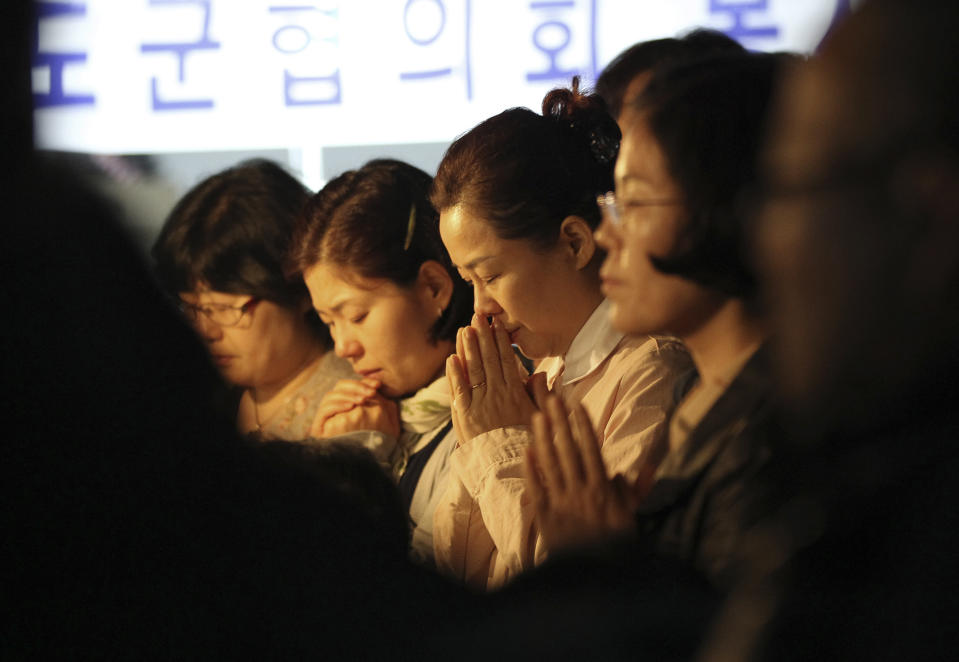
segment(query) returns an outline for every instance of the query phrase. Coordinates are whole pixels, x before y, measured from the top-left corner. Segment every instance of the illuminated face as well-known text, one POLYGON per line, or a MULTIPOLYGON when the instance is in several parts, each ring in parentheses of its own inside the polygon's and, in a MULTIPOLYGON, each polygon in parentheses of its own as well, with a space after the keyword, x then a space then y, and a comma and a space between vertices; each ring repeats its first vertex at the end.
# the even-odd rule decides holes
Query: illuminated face
POLYGON ((721 298, 690 280, 658 271, 650 261, 651 256, 665 257, 675 252, 683 220, 682 193, 668 171, 664 154, 643 118, 632 116, 626 126, 615 170, 616 196, 622 210, 621 224, 617 225, 605 218, 596 233, 596 240, 608 253, 600 272, 603 292, 611 302, 611 323, 620 331, 632 334, 671 334, 688 338, 715 309, 721 298))
POLYGON ((441 212, 440 228, 443 241, 452 260, 462 277, 473 286, 474 294, 474 309, 478 315, 496 317, 509 334, 510 342, 518 346, 527 357, 536 359, 564 354, 584 321, 578 314, 570 315, 569 295, 582 287, 582 278, 560 246, 546 251, 538 250, 528 241, 520 239, 512 240, 500 238, 486 221, 460 204, 441 212))
POLYGON ((365 278, 349 267, 320 263, 306 270, 304 276, 314 307, 331 332, 337 355, 350 361, 358 374, 380 380, 383 395, 398 397, 415 391, 427 385, 441 373, 452 348, 450 341, 430 342, 430 331, 449 299, 437 302, 424 282, 422 269, 420 278, 411 288, 401 287, 387 280, 365 278))
POLYGON ((311 336, 306 324, 303 311, 283 307, 266 300, 258 300, 251 296, 204 290, 179 294, 181 301, 189 306, 204 308, 208 311, 245 308, 235 325, 224 325, 213 321, 202 310, 190 316, 194 327, 204 341, 214 361, 227 381, 248 388, 256 388, 281 384, 293 376, 302 365, 305 354, 313 349, 311 336))

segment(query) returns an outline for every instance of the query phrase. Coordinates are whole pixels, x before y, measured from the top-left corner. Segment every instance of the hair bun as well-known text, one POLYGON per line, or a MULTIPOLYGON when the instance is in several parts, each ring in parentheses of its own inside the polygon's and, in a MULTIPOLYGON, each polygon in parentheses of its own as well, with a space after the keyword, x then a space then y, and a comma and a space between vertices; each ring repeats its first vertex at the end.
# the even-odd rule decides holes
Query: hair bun
POLYGON ((571 131, 577 140, 588 146, 594 160, 602 166, 608 166, 614 162, 617 156, 621 138, 621 133, 617 124, 608 111, 605 102, 598 94, 583 94, 579 88, 580 77, 574 75, 571 88, 558 88, 551 91, 545 96, 542 105, 543 116, 553 119, 561 126, 571 131))

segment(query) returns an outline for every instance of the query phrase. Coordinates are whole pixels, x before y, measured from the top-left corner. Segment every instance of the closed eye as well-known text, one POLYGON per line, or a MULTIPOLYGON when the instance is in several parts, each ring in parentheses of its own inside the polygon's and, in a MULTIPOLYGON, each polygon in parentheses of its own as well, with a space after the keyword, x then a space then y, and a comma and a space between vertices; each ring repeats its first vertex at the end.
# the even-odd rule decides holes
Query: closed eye
POLYGON ((355 317, 350 320, 352 323, 357 324, 361 323, 367 316, 367 312, 362 314, 355 317))

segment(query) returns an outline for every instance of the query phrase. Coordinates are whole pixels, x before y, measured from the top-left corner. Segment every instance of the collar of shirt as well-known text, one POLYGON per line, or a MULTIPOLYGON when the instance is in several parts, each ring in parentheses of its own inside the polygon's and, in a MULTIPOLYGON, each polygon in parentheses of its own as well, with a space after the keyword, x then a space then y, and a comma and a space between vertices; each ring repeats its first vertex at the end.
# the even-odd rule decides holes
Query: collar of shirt
POLYGON ((610 302, 605 298, 597 307, 576 335, 565 355, 544 360, 541 364, 541 368, 546 374, 548 387, 553 388, 556 380, 562 377, 562 385, 569 385, 586 377, 596 369, 613 351, 625 335, 612 327, 609 320, 610 302))

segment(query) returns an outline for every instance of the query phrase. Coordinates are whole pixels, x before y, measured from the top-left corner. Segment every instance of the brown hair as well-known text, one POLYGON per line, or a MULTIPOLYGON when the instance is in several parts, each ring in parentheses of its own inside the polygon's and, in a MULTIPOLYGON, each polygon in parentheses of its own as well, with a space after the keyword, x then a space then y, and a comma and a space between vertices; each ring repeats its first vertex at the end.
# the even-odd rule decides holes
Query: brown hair
POLYGON ((572 89, 554 89, 543 99, 542 116, 524 108, 512 108, 484 121, 455 141, 447 151, 438 169, 431 194, 432 203, 440 211, 463 203, 492 225, 498 236, 507 239, 527 239, 540 246, 550 246, 556 241, 561 223, 568 215, 579 215, 593 227, 599 226, 600 216, 595 200, 597 195, 612 189, 614 165, 622 135, 599 95, 581 93, 578 88, 578 78, 574 78, 572 89))
POLYGON ((595 91, 605 100, 612 115, 619 118, 624 107, 630 100, 625 98, 629 86, 635 78, 642 74, 664 67, 727 54, 743 54, 747 51, 737 41, 718 31, 700 28, 678 38, 664 38, 636 43, 619 54, 606 66, 596 81, 595 91))
POLYGON ((416 281, 422 263, 432 260, 441 263, 451 275, 454 285, 451 301, 432 330, 432 338, 452 340, 458 328, 469 323, 473 307, 472 291, 458 275, 440 238, 437 213, 427 198, 432 179, 428 174, 409 164, 389 159, 372 160, 357 170, 347 171, 332 180, 308 201, 297 224, 288 261, 288 273, 298 274, 321 262, 347 267, 355 270, 365 278, 388 280, 400 286, 409 287, 416 281))
MULTIPOLYGON (((291 279, 286 275, 284 261, 290 248, 290 239, 298 214, 311 194, 307 188, 278 164, 268 160, 256 159, 246 161, 207 178, 195 186, 179 200, 167 218, 152 249, 156 274, 162 287, 171 295, 195 290, 202 284, 216 291, 257 296, 289 309, 296 309, 310 295, 301 279, 291 279)), ((306 312, 307 323, 324 345, 329 347, 331 340, 328 331, 313 311, 306 312)))
POLYGON ((644 91, 631 105, 646 121, 666 159, 668 171, 680 189, 686 213, 686 221, 681 232, 680 249, 668 256, 650 258, 658 271, 682 277, 724 294, 752 302, 758 292, 748 242, 748 207, 744 207, 747 195, 756 183, 758 153, 764 133, 765 119, 777 79, 783 67, 798 60, 798 56, 779 53, 743 53, 711 58, 658 71, 644 91))

